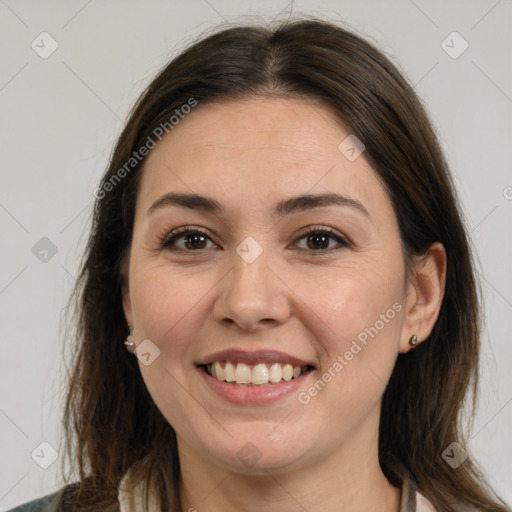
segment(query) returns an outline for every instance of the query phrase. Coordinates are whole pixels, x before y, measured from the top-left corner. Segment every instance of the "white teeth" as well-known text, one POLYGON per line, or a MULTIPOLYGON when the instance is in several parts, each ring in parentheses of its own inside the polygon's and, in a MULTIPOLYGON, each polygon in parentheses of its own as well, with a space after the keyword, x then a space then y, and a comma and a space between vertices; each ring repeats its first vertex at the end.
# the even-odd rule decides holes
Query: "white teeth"
POLYGON ((235 369, 232 363, 227 361, 224 367, 224 380, 228 382, 234 382, 235 380, 235 369))
POLYGON ((244 363, 237 363, 226 361, 222 367, 222 362, 218 361, 206 366, 208 373, 217 380, 222 381, 239 384, 249 384, 260 385, 273 384, 283 381, 290 381, 299 377, 306 369, 299 366, 295 366, 288 364, 273 363, 269 368, 267 364, 261 363, 257 364, 252 367, 244 363))
POLYGON ((220 362, 215 362, 213 366, 213 370, 212 374, 215 373, 215 377, 219 380, 224 380, 225 376, 225 374, 220 362))
POLYGON ((282 369, 280 364, 276 363, 274 363, 270 368, 270 374, 269 378, 270 382, 274 383, 279 382, 282 378, 282 369))
POLYGON ((283 378, 285 381, 289 381, 292 379, 293 375, 293 366, 290 364, 285 364, 282 371, 283 378))
POLYGON ((256 384, 267 384, 269 381, 269 370, 265 364, 258 364, 253 367, 251 377, 251 383, 256 384))
POLYGON ((251 381, 251 370, 249 366, 243 363, 238 363, 236 367, 235 374, 235 379, 237 384, 249 384, 251 381))

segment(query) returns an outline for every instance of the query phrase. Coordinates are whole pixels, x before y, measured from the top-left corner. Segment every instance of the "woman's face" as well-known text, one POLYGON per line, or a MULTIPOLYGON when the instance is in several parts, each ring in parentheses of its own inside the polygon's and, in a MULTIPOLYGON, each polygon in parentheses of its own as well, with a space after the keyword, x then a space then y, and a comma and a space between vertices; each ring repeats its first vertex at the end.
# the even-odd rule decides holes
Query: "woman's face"
POLYGON ((230 470, 252 473, 302 468, 377 442, 380 401, 399 352, 405 352, 411 333, 404 326, 407 295, 398 223, 387 193, 366 160, 331 113, 321 102, 301 99, 254 98, 199 106, 178 124, 147 157, 138 195, 124 306, 137 345, 140 371, 154 402, 177 433, 180 457, 192 456, 230 470), (217 376, 209 375, 211 363, 217 376))

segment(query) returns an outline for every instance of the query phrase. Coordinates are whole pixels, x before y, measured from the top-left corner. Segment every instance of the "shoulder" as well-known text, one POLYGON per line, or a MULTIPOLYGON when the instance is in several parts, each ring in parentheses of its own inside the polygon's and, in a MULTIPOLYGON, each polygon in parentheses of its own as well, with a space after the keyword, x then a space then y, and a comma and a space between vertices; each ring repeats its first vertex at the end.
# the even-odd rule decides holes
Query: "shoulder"
POLYGON ((109 505, 107 508, 99 507, 85 507, 77 502, 75 496, 75 492, 78 487, 78 483, 66 485, 54 492, 20 505, 7 511, 8 512, 98 512, 119 512, 119 503, 109 505))
POLYGON ((23 504, 11 509, 6 512, 56 512, 58 505, 63 494, 67 487, 63 487, 63 488, 53 493, 46 495, 42 497, 23 504))
POLYGON ((87 506, 76 501, 75 493, 79 487, 79 483, 75 483, 66 485, 54 492, 26 503, 20 505, 7 511, 8 512, 120 512, 119 502, 111 503, 105 506, 100 505, 96 506, 87 506))

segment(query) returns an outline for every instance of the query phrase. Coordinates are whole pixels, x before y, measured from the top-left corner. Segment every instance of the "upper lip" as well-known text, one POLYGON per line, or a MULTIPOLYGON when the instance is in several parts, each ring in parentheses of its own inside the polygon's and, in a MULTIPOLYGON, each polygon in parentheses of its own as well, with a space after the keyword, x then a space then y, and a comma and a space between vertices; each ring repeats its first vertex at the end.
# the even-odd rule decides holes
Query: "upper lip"
POLYGON ((208 355, 196 362, 196 365, 204 365, 220 361, 224 361, 239 362, 247 364, 254 364, 263 363, 270 364, 275 363, 290 364, 301 367, 308 366, 314 366, 312 363, 282 352, 271 350, 260 350, 251 352, 240 349, 230 349, 216 352, 208 355))

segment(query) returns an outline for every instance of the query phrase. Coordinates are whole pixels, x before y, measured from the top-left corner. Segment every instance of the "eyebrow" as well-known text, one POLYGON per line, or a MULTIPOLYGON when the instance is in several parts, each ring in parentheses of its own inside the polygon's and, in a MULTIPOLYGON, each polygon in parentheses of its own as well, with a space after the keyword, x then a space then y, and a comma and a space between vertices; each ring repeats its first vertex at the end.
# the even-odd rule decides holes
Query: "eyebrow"
MULTIPOLYGON (((289 198, 280 202, 275 205, 274 212, 279 218, 297 212, 304 211, 320 207, 336 206, 349 207, 358 211, 370 219, 372 219, 367 209, 357 200, 335 193, 328 193, 324 194, 309 194, 301 195, 289 198)), ((170 192, 164 195, 155 201, 148 209, 147 214, 148 215, 165 206, 176 206, 183 207, 207 213, 218 214, 222 213, 225 209, 215 199, 205 196, 195 194, 177 193, 170 192)))

